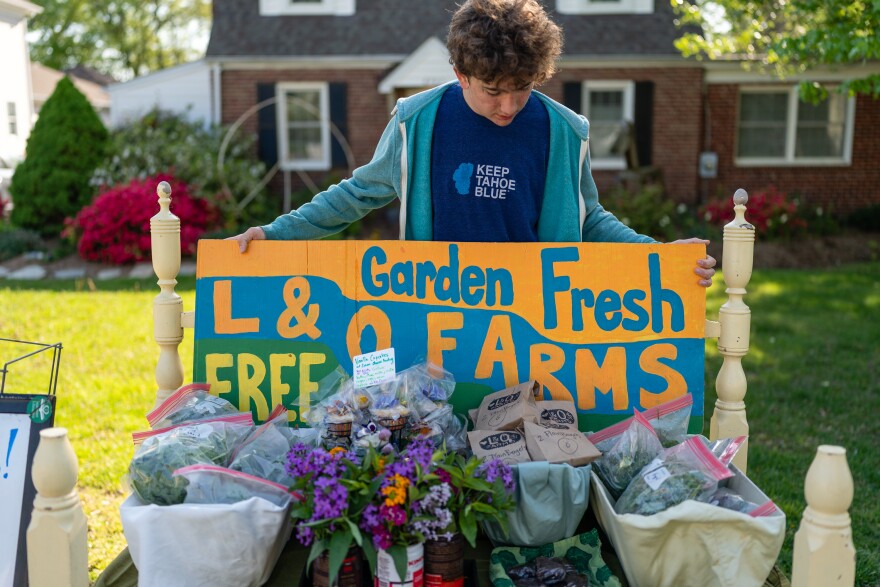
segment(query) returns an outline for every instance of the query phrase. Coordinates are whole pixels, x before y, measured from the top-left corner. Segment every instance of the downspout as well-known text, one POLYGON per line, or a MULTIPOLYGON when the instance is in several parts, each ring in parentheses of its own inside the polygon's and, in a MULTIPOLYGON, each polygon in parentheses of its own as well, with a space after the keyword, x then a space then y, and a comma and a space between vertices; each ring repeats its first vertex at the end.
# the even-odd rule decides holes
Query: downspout
POLYGON ((211 121, 212 125, 220 125, 222 121, 222 113, 221 109, 222 105, 221 94, 221 77, 222 69, 219 61, 214 61, 211 66, 211 74, 212 87, 211 96, 212 100, 211 109, 211 121))

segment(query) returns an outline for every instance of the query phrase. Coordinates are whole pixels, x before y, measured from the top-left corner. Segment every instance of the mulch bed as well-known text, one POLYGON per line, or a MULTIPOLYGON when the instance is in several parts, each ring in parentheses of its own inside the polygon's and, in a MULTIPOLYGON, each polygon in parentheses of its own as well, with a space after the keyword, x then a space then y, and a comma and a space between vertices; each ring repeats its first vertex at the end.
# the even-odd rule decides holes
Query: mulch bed
MULTIPOLYGON (((762 242, 759 235, 754 248, 754 269, 784 268, 789 269, 800 269, 833 267, 853 263, 879 261, 880 257, 880 233, 848 233, 832 236, 800 239, 789 241, 762 242)), ((720 267, 722 246, 720 242, 712 242, 708 248, 709 254, 717 258, 720 267)))

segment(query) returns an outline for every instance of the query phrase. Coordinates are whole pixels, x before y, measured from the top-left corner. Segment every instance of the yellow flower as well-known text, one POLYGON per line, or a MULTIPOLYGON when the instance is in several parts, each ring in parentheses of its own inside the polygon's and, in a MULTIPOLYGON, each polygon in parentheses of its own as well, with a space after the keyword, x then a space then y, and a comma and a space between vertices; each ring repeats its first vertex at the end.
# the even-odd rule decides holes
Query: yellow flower
POLYGON ((330 449, 329 452, 330 455, 335 456, 341 453, 345 453, 345 449, 340 446, 337 446, 330 449))
POLYGON ((382 488, 381 493, 382 495, 386 496, 385 503, 387 507, 404 504, 407 494, 407 489, 409 485, 409 480, 399 474, 395 474, 391 479, 393 484, 382 488))

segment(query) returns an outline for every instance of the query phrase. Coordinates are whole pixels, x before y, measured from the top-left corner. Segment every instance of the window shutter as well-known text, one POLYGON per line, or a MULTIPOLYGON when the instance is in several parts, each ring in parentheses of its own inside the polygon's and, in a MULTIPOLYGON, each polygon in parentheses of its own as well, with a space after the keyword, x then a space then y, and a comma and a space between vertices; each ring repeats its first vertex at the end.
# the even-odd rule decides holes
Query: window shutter
MULTIPOLYGON (((257 111, 258 135, 258 156, 266 165, 268 169, 274 166, 278 160, 277 122, 276 121, 276 104, 272 103, 261 108, 257 111)), ((257 83, 257 104, 276 96, 274 83, 257 83)))
POLYGON ((648 81, 635 82, 634 116, 635 138, 639 166, 649 166, 652 162, 653 101, 654 82, 648 81))
MULTIPOLYGON (((330 120, 344 140, 347 141, 347 84, 343 83, 329 83, 329 98, 330 120)), ((343 167, 348 168, 348 162, 343 145, 338 138, 331 132, 331 166, 334 168, 343 167)))
POLYGON ((582 113, 582 90, 583 86, 581 82, 565 82, 563 85, 563 104, 575 112, 582 113))

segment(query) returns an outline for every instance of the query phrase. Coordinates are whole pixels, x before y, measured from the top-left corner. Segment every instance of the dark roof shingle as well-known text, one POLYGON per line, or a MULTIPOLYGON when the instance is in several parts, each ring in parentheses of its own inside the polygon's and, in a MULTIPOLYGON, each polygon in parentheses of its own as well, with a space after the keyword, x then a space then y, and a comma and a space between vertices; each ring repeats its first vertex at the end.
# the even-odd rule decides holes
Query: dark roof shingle
MULTIPOLYGON (((357 0, 355 14, 351 16, 259 16, 259 0, 214 0, 212 29, 206 55, 213 58, 234 57, 265 58, 319 56, 366 56, 408 55, 430 36, 435 35, 444 40, 450 18, 457 5, 455 0, 357 0)), ((678 56, 672 42, 681 34, 674 25, 672 12, 666 0, 655 0, 655 11, 651 14, 601 15, 565 15, 553 13, 554 0, 543 0, 553 18, 563 29, 565 40, 564 56, 678 56)))

